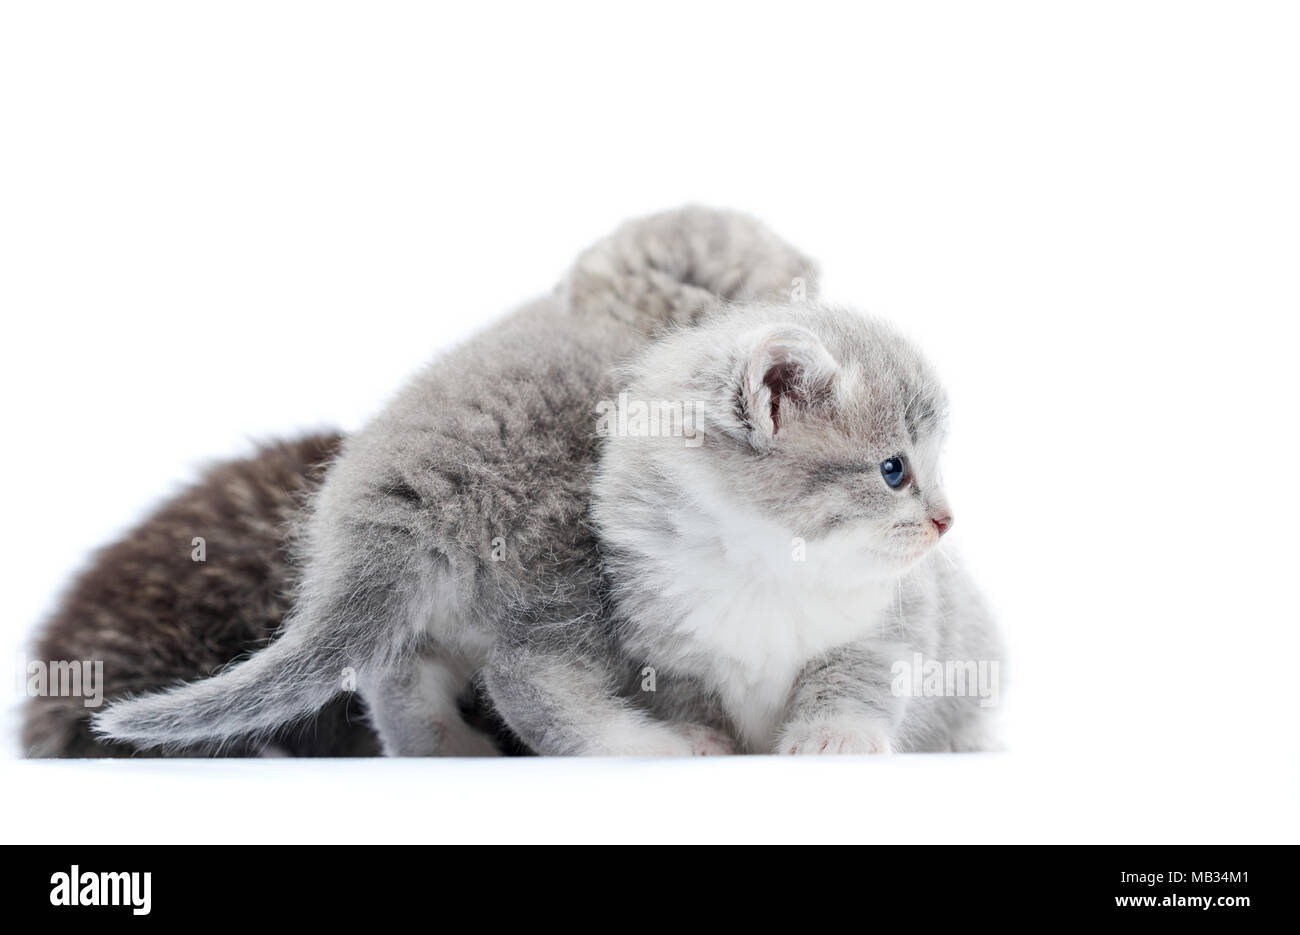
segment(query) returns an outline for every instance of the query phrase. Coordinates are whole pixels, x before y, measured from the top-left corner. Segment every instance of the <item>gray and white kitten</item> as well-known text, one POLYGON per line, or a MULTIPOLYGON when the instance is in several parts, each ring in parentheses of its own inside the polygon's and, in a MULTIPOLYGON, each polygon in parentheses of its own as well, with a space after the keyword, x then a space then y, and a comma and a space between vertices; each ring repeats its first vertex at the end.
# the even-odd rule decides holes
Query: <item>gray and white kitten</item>
POLYGON ((505 721, 538 753, 703 753, 726 741, 708 728, 666 723, 609 689, 620 676, 608 625, 606 587, 588 511, 597 453, 592 407, 613 390, 612 370, 665 329, 694 325, 721 301, 772 300, 786 293, 793 279, 812 277, 811 263, 759 224, 741 215, 695 208, 636 221, 582 255, 558 293, 527 306, 426 367, 366 428, 348 438, 314 500, 303 534, 305 564, 284 634, 265 649, 214 678, 113 704, 94 719, 100 735, 144 747, 173 747, 269 733, 322 707, 342 691, 359 690, 388 755, 492 754, 492 744, 463 721, 455 701, 478 672, 505 721))
POLYGON ((823 753, 985 749, 988 714, 978 693, 915 697, 896 691, 895 664, 916 658, 988 665, 1000 656, 991 621, 957 565, 934 548, 952 520, 937 478, 945 399, 928 367, 912 347, 882 325, 850 312, 812 304, 717 303, 710 295, 779 294, 802 264, 791 252, 776 266, 717 264, 736 234, 719 244, 678 225, 665 240, 679 250, 669 275, 643 251, 599 249, 581 261, 564 299, 535 305, 436 364, 348 446, 322 487, 308 528, 309 564, 293 618, 279 642, 220 678, 112 707, 97 720, 105 734, 145 745, 271 730, 323 704, 355 677, 389 754, 490 753, 485 741, 461 722, 454 699, 477 671, 498 714, 531 749, 543 754, 823 753), (595 485, 594 404, 617 399, 619 428, 639 401, 690 404, 689 433, 610 432, 595 485), (607 378, 611 363, 644 350, 621 387, 607 378), (672 292, 679 283, 713 284, 685 304, 672 292), (591 282, 620 283, 617 302, 591 282), (723 278, 745 288, 717 289, 723 278))
POLYGON ((659 341, 629 369, 609 436, 594 491, 594 509, 615 601, 613 618, 620 655, 654 673, 654 691, 638 693, 662 718, 697 721, 709 710, 707 725, 728 735, 740 751, 798 753, 976 750, 991 747, 988 699, 969 684, 965 695, 900 692, 897 665, 913 666, 918 652, 926 662, 961 664, 965 674, 996 673, 1001 654, 992 621, 957 562, 939 551, 939 539, 954 521, 940 482, 938 461, 947 405, 932 370, 913 347, 883 324, 844 310, 811 304, 740 307, 659 341), (641 415, 655 403, 687 416, 682 433, 628 430, 637 406, 641 415))

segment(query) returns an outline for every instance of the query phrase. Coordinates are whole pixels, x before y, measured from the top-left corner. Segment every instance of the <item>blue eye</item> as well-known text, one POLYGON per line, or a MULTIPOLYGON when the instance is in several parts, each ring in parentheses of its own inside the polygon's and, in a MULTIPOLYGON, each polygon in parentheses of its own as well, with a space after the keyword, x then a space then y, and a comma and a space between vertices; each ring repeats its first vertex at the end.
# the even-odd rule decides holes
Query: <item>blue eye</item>
POLYGON ((909 473, 905 457, 899 456, 887 459, 881 463, 881 473, 886 483, 892 488, 898 488, 908 479, 909 473))

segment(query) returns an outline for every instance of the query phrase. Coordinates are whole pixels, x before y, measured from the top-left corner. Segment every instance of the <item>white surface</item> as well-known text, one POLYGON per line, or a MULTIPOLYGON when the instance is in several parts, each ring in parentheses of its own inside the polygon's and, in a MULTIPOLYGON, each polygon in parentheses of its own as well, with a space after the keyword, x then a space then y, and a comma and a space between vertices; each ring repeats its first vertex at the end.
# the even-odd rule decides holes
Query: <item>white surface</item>
MULTIPOLYGON (((764 823, 773 808, 837 815, 838 828, 876 820, 853 810, 884 782, 897 830, 923 837, 1097 835, 1290 834, 1296 775, 1266 758, 1295 741, 1294 470, 1300 190, 1298 11, 1284 4, 1056 4, 531 6, 447 10, 428 5, 224 3, 199 7, 166 3, 5 4, 0 18, 0 290, 0 393, 5 401, 3 643, 18 647, 89 550, 122 530, 206 459, 247 450, 246 440, 324 423, 356 428, 420 362, 512 305, 551 287, 578 250, 628 216, 693 200, 750 209, 822 262, 828 294, 899 321, 934 357, 955 401, 946 475, 958 522, 952 535, 1004 620, 1013 655, 1005 697, 1012 754, 1004 760, 842 765, 768 763, 597 766, 475 765, 504 790, 550 778, 575 808, 553 825, 557 838, 649 829, 648 808, 764 823), (1184 777, 1191 791, 1151 827, 1148 776, 1184 777), (613 779, 644 794, 604 814, 580 807, 613 779), (719 777, 711 807, 692 800, 681 777, 719 777)), ((301 810, 331 816, 340 836, 400 837, 434 825, 449 782, 491 786, 463 764, 25 764, 6 773, 5 834, 31 840, 51 829, 52 797, 74 791, 89 834, 112 825, 118 838, 238 834, 231 821, 210 825, 208 797, 232 792, 274 829, 301 810)))
POLYGON ((1300 832, 1300 811, 1295 798, 1300 769, 1294 756, 1269 758, 1258 772, 1243 778, 1240 764, 1209 751, 1193 756, 1144 760, 1103 755, 1048 758, 1029 755, 644 759, 412 760, 78 761, 50 764, 19 762, 0 765, 7 798, 63 803, 21 823, 6 839, 27 843, 468 843, 479 842, 670 843, 809 842, 842 843, 1293 843, 1300 832))

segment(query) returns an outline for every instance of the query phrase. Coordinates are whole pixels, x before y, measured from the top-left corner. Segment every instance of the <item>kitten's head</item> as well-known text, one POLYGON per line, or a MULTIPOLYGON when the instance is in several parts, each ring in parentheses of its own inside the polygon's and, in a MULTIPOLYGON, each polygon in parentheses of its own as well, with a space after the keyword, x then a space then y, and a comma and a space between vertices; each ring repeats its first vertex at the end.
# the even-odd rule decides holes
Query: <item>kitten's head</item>
MULTIPOLYGON (((694 438, 646 437, 614 431, 605 452, 598 495, 608 497, 615 477, 625 497, 638 484, 665 505, 677 485, 687 498, 727 509, 755 521, 751 528, 777 528, 860 555, 865 565, 887 572, 903 570, 928 552, 952 523, 952 515, 940 484, 938 461, 947 401, 931 370, 915 348, 882 323, 842 309, 801 303, 781 306, 744 306, 720 313, 696 328, 683 330, 660 341, 631 369, 622 408, 644 400, 681 401, 688 416, 694 414, 694 438)), ((641 505, 653 510, 652 498, 641 505)))

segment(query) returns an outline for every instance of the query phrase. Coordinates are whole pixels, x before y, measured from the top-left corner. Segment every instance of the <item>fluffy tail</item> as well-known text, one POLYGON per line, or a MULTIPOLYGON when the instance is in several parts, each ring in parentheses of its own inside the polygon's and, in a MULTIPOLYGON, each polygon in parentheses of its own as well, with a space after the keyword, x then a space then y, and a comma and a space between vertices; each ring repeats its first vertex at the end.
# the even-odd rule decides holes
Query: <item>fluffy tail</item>
POLYGON ((284 635, 248 659, 209 679, 181 685, 169 690, 114 702, 93 718, 93 731, 103 738, 127 742, 141 748, 172 747, 225 742, 232 738, 269 733, 295 719, 314 713, 348 687, 348 673, 335 653, 324 653, 305 636, 304 628, 290 628, 284 635))

